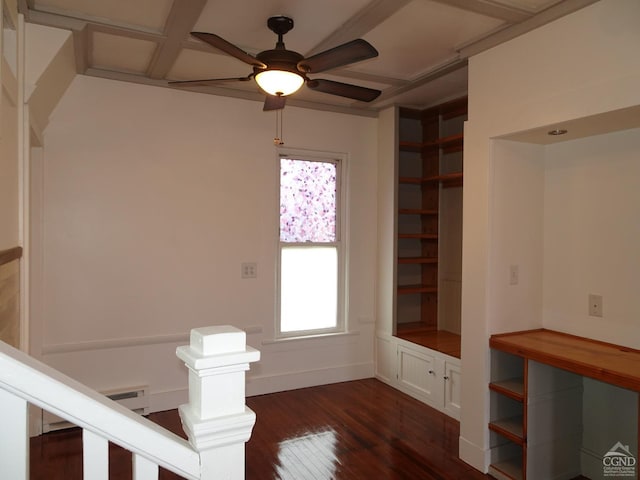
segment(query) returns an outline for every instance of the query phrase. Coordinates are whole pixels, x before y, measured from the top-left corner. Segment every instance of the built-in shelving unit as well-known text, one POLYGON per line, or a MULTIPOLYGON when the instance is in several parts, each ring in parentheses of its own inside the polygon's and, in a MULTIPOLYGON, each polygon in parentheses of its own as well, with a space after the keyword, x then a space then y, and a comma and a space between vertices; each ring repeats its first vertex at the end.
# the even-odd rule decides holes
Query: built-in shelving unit
MULTIPOLYGON (((583 413, 583 378, 588 377, 603 383, 612 408, 624 408, 623 405, 635 405, 624 418, 637 426, 640 407, 638 396, 640 389, 640 351, 557 332, 542 329, 491 336, 490 422, 491 462, 489 473, 497 479, 532 480, 546 480, 550 478, 575 478, 582 474, 585 453, 581 447, 585 421, 590 420, 583 413), (620 388, 613 391, 607 384, 620 388)), ((616 444, 619 434, 629 445, 637 440, 636 447, 632 449, 634 455, 638 453, 639 433, 635 433, 635 439, 626 437, 624 432, 613 433, 604 443, 608 449, 616 444)), ((609 416, 610 412, 600 411, 599 415, 609 416)), ((604 456, 606 450, 597 453, 604 456)))
MULTIPOLYGON (((397 237, 396 310, 395 329, 398 336, 413 342, 417 334, 442 330, 454 335, 459 335, 459 302, 448 310, 455 311, 458 318, 447 323, 438 307, 445 289, 450 288, 450 283, 443 287, 443 279, 451 281, 451 270, 455 270, 456 266, 447 266, 447 258, 443 259, 441 245, 445 242, 452 246, 450 229, 443 231, 442 225, 453 215, 461 221, 463 127, 467 111, 467 99, 464 97, 423 110, 399 109, 399 127, 397 178, 397 237), (460 200, 455 207, 448 207, 442 191, 446 189, 455 189, 460 200)), ((460 288, 460 272, 454 275, 458 291, 444 295, 449 303, 454 303, 460 288)), ((461 227, 455 234, 461 237, 461 227)), ((453 253, 461 256, 461 251, 453 253)))

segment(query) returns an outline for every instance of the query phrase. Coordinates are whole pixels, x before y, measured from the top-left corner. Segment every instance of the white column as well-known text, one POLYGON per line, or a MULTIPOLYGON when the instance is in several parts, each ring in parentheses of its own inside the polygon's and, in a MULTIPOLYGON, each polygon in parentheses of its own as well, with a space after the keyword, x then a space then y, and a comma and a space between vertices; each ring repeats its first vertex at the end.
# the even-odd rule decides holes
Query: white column
POLYGON ((184 361, 189 370, 189 404, 180 406, 179 411, 183 426, 191 444, 201 455, 201 480, 242 480, 245 475, 245 443, 249 440, 255 420, 255 413, 245 406, 245 373, 249 368, 249 363, 260 360, 260 352, 246 345, 246 332, 231 326, 214 326, 191 330, 190 345, 177 348, 177 356, 184 361))

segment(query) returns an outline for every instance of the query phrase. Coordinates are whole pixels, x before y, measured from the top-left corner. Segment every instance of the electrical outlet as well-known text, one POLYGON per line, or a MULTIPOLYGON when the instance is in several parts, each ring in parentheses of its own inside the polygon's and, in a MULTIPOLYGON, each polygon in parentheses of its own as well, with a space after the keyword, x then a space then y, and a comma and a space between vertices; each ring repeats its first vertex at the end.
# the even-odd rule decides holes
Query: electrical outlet
POLYGON ((510 266, 509 279, 509 284, 512 285, 517 285, 519 282, 519 266, 517 265, 512 265, 510 266))
POLYGON ((253 262, 245 262, 241 264, 241 279, 257 278, 257 263, 253 262))
POLYGON ((588 295, 589 309, 588 307, 589 316, 599 317, 603 317, 603 299, 601 295, 590 294, 588 295))

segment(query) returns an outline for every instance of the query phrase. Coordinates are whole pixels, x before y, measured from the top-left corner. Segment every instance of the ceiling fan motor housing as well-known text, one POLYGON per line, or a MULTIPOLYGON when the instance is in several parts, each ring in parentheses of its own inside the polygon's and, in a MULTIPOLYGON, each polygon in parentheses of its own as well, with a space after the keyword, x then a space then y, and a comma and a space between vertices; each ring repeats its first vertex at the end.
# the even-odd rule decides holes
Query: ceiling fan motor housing
MULTIPOLYGON (((268 70, 281 70, 290 71, 301 75, 306 79, 303 73, 298 70, 297 65, 304 57, 297 52, 284 49, 273 49, 261 52, 256 55, 256 58, 268 66, 268 70)), ((264 70, 258 67, 254 67, 254 74, 264 70)))

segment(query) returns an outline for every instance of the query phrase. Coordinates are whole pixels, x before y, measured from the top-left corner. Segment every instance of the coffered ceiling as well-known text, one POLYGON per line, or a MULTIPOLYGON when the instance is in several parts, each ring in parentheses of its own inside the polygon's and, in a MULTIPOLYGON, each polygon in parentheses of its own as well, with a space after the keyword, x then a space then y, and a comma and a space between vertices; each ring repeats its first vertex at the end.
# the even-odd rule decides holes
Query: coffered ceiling
MULTIPOLYGON (((369 104, 304 88, 288 99, 288 105, 369 114, 391 104, 420 108, 466 92, 468 57, 590 4, 595 0, 225 0, 19 0, 20 9, 27 21, 72 30, 74 37, 77 73, 166 87, 167 81, 246 76, 252 71, 248 65, 190 36, 190 30, 215 33, 252 55, 275 46, 276 36, 266 26, 267 18, 277 15, 285 15, 294 19, 295 27, 283 37, 287 48, 308 56, 356 38, 364 38, 380 52, 378 57, 323 73, 317 77, 383 90, 382 96, 369 104)), ((261 100, 264 96, 254 82, 226 83, 215 87, 193 87, 196 92, 261 100)))

